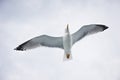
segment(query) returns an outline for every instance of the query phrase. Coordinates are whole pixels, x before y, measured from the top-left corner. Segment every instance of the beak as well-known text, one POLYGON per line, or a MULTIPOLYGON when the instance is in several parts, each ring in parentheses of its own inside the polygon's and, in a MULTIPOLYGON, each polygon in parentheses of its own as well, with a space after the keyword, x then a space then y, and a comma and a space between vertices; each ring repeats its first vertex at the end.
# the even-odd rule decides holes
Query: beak
POLYGON ((67 24, 67 31, 69 31, 69 24, 67 24))
POLYGON ((69 25, 67 23, 67 27, 65 29, 65 33, 69 33, 69 25))

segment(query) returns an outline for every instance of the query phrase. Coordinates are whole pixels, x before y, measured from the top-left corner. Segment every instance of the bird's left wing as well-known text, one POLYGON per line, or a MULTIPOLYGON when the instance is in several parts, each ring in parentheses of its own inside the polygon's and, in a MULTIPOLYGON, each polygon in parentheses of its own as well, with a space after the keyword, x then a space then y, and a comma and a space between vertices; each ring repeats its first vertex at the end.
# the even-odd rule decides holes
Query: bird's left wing
POLYGON ((19 50, 22 51, 35 48, 40 46, 53 47, 62 48, 63 50, 63 42, 62 37, 54 37, 46 35, 42 35, 31 39, 27 41, 15 48, 15 50, 19 50))
POLYGON ((74 44, 78 41, 85 37, 85 36, 93 34, 104 31, 105 30, 108 28, 106 25, 96 24, 89 24, 91 25, 86 25, 82 27, 76 32, 72 34, 72 36, 73 44, 74 44))

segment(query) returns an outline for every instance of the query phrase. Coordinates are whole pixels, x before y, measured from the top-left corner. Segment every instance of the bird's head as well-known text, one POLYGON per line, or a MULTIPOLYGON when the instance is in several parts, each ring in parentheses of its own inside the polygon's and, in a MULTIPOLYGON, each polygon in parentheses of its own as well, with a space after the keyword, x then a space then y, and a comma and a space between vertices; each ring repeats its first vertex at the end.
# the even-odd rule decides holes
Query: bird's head
POLYGON ((69 24, 67 24, 67 26, 65 30, 65 33, 69 33, 69 24))

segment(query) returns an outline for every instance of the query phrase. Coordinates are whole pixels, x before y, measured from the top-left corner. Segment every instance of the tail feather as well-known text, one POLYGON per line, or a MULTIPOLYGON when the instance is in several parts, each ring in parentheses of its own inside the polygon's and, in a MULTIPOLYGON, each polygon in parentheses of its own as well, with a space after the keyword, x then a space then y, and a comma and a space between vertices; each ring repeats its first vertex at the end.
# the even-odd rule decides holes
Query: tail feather
POLYGON ((66 61, 67 60, 71 60, 72 58, 72 54, 66 53, 65 52, 63 60, 66 61))

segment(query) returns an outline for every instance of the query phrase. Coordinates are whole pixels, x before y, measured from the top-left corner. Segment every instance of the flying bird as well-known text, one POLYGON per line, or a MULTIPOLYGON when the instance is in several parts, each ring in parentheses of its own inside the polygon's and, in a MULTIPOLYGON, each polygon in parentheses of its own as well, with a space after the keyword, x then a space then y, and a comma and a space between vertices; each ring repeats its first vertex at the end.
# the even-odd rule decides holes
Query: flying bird
POLYGON ((37 37, 31 39, 27 41, 15 48, 15 50, 22 51, 28 50, 31 49, 42 46, 57 48, 60 48, 64 50, 64 60, 71 60, 72 58, 71 49, 74 44, 86 36, 89 35, 96 33, 101 32, 107 29, 108 27, 106 25, 98 24, 94 24, 86 25, 82 26, 79 30, 72 34, 70 34, 69 27, 68 23, 67 26, 65 29, 65 31, 64 36, 60 37, 54 37, 46 35, 41 35, 37 37))

